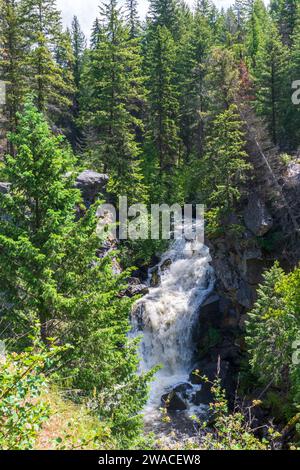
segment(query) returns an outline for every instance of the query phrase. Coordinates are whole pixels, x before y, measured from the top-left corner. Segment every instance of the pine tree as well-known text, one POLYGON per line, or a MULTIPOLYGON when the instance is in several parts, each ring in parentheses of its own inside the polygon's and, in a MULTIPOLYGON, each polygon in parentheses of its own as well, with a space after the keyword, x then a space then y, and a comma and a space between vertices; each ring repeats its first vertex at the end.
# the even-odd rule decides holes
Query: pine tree
POLYGON ((64 93, 64 98, 67 106, 63 112, 58 112, 55 122, 58 127, 64 131, 64 133, 74 145, 76 141, 76 130, 74 124, 76 101, 76 91, 77 91, 74 72, 75 72, 75 58, 72 46, 72 40, 70 31, 68 30, 61 34, 59 43, 55 50, 55 55, 56 63, 59 67, 63 85, 64 93), (68 103, 73 103, 71 108, 68 103))
POLYGON ((26 73, 24 61, 26 54, 26 47, 22 31, 22 17, 21 17, 18 4, 16 0, 0 0, 0 79, 6 83, 6 104, 5 115, 7 119, 7 123, 6 128, 11 131, 15 130, 17 122, 16 115, 21 105, 24 94, 24 88, 26 77, 26 73))
POLYGON ((257 55, 259 50, 262 46, 263 42, 265 39, 265 34, 266 26, 270 20, 268 16, 266 8, 262 0, 254 0, 250 14, 249 19, 246 26, 247 31, 247 35, 245 40, 248 54, 251 58, 251 64, 252 68, 256 68, 257 55))
POLYGON ((179 108, 178 92, 175 77, 176 52, 175 43, 169 30, 164 26, 158 26, 156 30, 155 38, 151 45, 149 53, 149 75, 148 79, 149 101, 149 114, 146 139, 147 171, 150 185, 157 187, 157 177, 161 187, 152 196, 153 200, 161 197, 170 198, 173 189, 174 190, 172 176, 178 165, 180 157, 180 148, 178 120, 179 108))
POLYGON ((166 27, 171 33, 174 39, 178 39, 180 34, 180 29, 178 13, 178 4, 177 0, 150 0, 149 14, 149 18, 151 21, 151 27, 155 29, 157 27, 166 27))
POLYGON ((224 47, 214 47, 211 51, 210 56, 208 61, 207 72, 205 79, 208 97, 209 99, 209 114, 214 117, 235 102, 235 95, 238 89, 239 84, 238 83, 239 76, 238 69, 238 63, 234 56, 232 50, 224 47))
POLYGON ((180 98, 181 134, 185 146, 187 159, 193 154, 198 157, 202 154, 204 135, 204 124, 208 107, 207 91, 205 81, 208 59, 212 44, 212 30, 209 24, 209 18, 200 12, 196 11, 189 31, 181 41, 179 47, 177 71, 178 75, 180 98))
POLYGON ((136 102, 140 100, 143 90, 139 47, 135 39, 130 40, 128 30, 122 19, 115 0, 110 0, 108 4, 103 4, 101 11, 102 23, 98 45, 91 53, 85 74, 87 82, 83 81, 83 87, 87 92, 82 102, 81 122, 88 125, 87 131, 92 129, 96 148, 92 158, 95 167, 109 172, 110 177, 111 191, 117 195, 127 194, 130 200, 141 201, 145 198, 145 191, 141 169, 141 150, 136 138, 136 130, 142 126, 141 120, 136 116, 136 102))
POLYGON ((287 372, 291 363, 291 347, 293 340, 294 333, 293 320, 286 309, 283 295, 279 289, 280 285, 284 282, 285 274, 277 262, 273 267, 263 275, 264 281, 259 287, 258 292, 258 298, 252 310, 248 315, 248 319, 246 323, 246 338, 250 364, 252 372, 256 375, 262 384, 267 384, 272 383, 276 385, 286 381, 285 386, 287 386, 287 372))
POLYGON ((255 72, 256 96, 256 109, 259 115, 265 118, 274 144, 279 144, 283 142, 284 134, 283 128, 284 116, 287 100, 291 98, 287 96, 290 91, 289 79, 287 72, 289 53, 287 47, 282 44, 276 26, 270 23, 265 38, 258 51, 257 56, 257 64, 255 72))
POLYGON ((0 210, 2 217, 0 228, 0 272, 2 325, 6 325, 6 335, 27 333, 39 321, 41 328, 41 336, 46 345, 49 335, 63 345, 67 343, 73 347, 66 352, 61 373, 62 378, 68 375, 74 387, 81 390, 80 396, 88 397, 99 417, 107 419, 114 436, 120 440, 120 445, 125 446, 139 435, 141 423, 140 410, 147 397, 147 376, 136 376, 138 361, 136 353, 137 342, 128 339, 130 299, 119 295, 125 287, 125 279, 129 273, 118 276, 113 273, 111 258, 109 254, 101 259, 96 255, 102 243, 96 232, 96 206, 91 207, 84 217, 78 220, 75 207, 81 200, 78 190, 74 189, 74 158, 68 147, 63 145, 61 137, 53 137, 46 122, 31 102, 26 102, 24 114, 20 116, 16 134, 11 136, 16 149, 16 155, 6 157, 6 176, 11 185, 9 195, 0 195, 0 210))
POLYGON ((270 7, 270 11, 277 24, 280 33, 284 44, 289 46, 291 42, 291 37, 293 34, 296 20, 297 12, 298 0, 271 0, 270 7))
POLYGON ((130 39, 133 39, 138 37, 139 36, 141 27, 139 18, 138 13, 138 1, 136 0, 126 0, 126 16, 127 24, 129 28, 129 35, 130 39))
POLYGON ((203 159, 200 163, 199 172, 196 177, 202 198, 207 204, 210 210, 220 219, 232 209, 240 198, 246 178, 247 171, 251 168, 247 160, 247 154, 245 151, 245 137, 242 123, 239 117, 238 111, 236 105, 230 105, 228 109, 216 116, 211 124, 208 135, 203 159))
POLYGON ((27 57, 26 64, 30 80, 28 87, 29 91, 34 93, 36 97, 39 110, 43 112, 47 113, 49 119, 55 122, 59 121, 61 115, 69 111, 73 101, 68 96, 71 91, 69 83, 64 81, 64 71, 55 60, 55 53, 59 45, 63 38, 60 12, 56 8, 56 4, 55 0, 20 0, 20 13, 23 19, 23 26, 27 44, 30 44, 30 51, 27 57))
POLYGON ((74 59, 74 64, 73 69, 75 84, 78 91, 79 88, 80 81, 82 69, 82 65, 84 53, 86 46, 86 40, 84 35, 81 29, 77 16, 73 16, 71 34, 72 40, 72 44, 74 59))
POLYGON ((101 27, 100 22, 98 18, 96 18, 93 24, 91 33, 90 46, 91 49, 95 49, 98 46, 101 29, 101 27))
MULTIPOLYGON (((292 102, 289 96, 286 101, 285 114, 284 129, 289 148, 293 150, 298 148, 300 141, 300 106, 292 103, 292 102)), ((289 87, 291 90, 291 84, 295 81, 299 80, 300 72, 300 46, 299 48, 300 40, 300 5, 298 5, 296 19, 292 36, 291 37, 291 41, 290 60, 288 68, 288 78, 285 83, 291 82, 289 87)))

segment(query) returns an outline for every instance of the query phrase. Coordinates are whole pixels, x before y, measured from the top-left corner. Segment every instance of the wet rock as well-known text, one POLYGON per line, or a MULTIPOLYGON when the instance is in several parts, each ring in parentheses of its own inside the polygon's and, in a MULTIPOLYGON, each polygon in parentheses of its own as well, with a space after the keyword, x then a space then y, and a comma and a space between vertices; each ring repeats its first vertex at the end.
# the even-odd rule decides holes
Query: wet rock
POLYGON ((182 411, 187 409, 187 405, 181 395, 181 394, 172 390, 172 391, 168 393, 163 395, 161 401, 162 399, 162 405, 168 409, 170 411, 182 411))
POLYGON ((244 211, 244 219, 246 226, 254 235, 259 236, 263 236, 272 228, 273 224, 273 219, 268 210, 265 204, 256 194, 252 194, 249 199, 248 204, 244 211))
POLYGON ((0 182, 0 193, 3 194, 7 194, 9 192, 10 188, 10 183, 4 182, 0 182))
POLYGON ((189 383, 184 383, 177 385, 173 390, 173 392, 180 394, 183 398, 188 399, 189 395, 189 393, 193 388, 193 386, 189 383))
POLYGON ((219 311, 219 305, 220 297, 216 294, 211 294, 205 301, 201 306, 200 311, 201 311, 201 315, 205 316, 208 315, 213 314, 219 311))
POLYGON ((143 331, 145 326, 144 317, 145 306, 142 300, 134 304, 132 308, 131 314, 133 322, 138 332, 139 331, 143 331))
POLYGON ((109 177, 105 174, 98 173, 94 171, 90 170, 85 170, 77 177, 75 186, 81 191, 86 206, 88 207, 95 202, 96 198, 99 194, 103 194, 106 201, 107 199, 106 190, 106 186, 108 182, 109 177))
POLYGON ((153 287, 158 287, 160 283, 160 278, 158 270, 158 267, 155 267, 151 274, 150 286, 153 287))
POLYGON ((203 405, 208 405, 213 402, 213 398, 214 398, 211 392, 211 385, 208 383, 203 383, 200 390, 199 390, 193 395, 191 399, 192 403, 196 405, 196 406, 203 405))
POLYGON ((162 264, 160 268, 162 273, 163 272, 166 271, 171 266, 172 262, 172 260, 170 259, 165 260, 162 264))
POLYGON ((124 295, 128 296, 129 297, 133 297, 137 295, 146 295, 149 291, 149 289, 147 285, 141 283, 139 279, 134 277, 128 279, 128 287, 125 292, 124 295))

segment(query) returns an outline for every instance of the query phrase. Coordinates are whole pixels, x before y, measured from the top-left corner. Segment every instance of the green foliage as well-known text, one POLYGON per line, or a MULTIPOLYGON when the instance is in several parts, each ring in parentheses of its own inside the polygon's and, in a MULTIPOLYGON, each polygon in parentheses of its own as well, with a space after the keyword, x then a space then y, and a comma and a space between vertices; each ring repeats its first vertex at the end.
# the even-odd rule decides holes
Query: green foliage
POLYGON ((81 100, 82 111, 80 121, 93 142, 92 164, 97 168, 108 172, 110 176, 109 190, 116 195, 127 195, 130 202, 143 202, 146 198, 146 190, 143 182, 141 150, 136 138, 136 132, 143 127, 137 113, 137 102, 143 98, 143 79, 141 75, 140 65, 141 61, 137 39, 130 39, 128 28, 124 22, 115 0, 111 0, 108 4, 103 3, 101 10, 102 27, 99 33, 97 46, 91 50, 83 77, 83 86, 84 94, 81 100))
POLYGON ((280 40, 278 31, 273 23, 267 23, 267 33, 258 50, 256 58, 256 68, 254 72, 255 77, 256 95, 255 105, 257 113, 265 118, 274 144, 281 142, 283 138, 283 130, 286 106, 290 103, 290 95, 288 94, 290 89, 290 78, 288 75, 288 49, 280 40))
POLYGON ((53 346, 47 349, 35 342, 34 346, 21 353, 8 353, 1 356, 0 361, 0 448, 3 450, 25 450, 32 449, 34 445, 38 434, 44 422, 49 418, 50 412, 49 405, 38 399, 48 386, 48 381, 46 373, 57 359, 58 354, 62 353, 62 348, 58 348, 53 346))
MULTIPOLYGON (((214 399, 210 405, 210 412, 213 418, 212 431, 206 432, 207 422, 201 424, 205 434, 201 440, 201 448, 207 450, 266 450, 270 449, 269 443, 267 439, 259 440, 255 435, 250 423, 242 411, 229 412, 228 403, 225 396, 225 392, 221 387, 221 381, 218 377, 212 384, 211 390, 214 399)), ((279 436, 275 435, 272 429, 268 430, 273 439, 279 436)), ((251 409, 256 406, 255 401, 250 408, 251 409)), ((250 415, 249 409, 244 411, 250 415)))
POLYGON ((1 213, 10 215, 2 218, 0 228, 0 273, 4 322, 7 327, 5 335, 24 334, 38 318, 41 326, 41 337, 47 345, 49 336, 56 336, 63 344, 68 343, 73 346, 65 355, 60 377, 70 376, 71 386, 81 390, 82 396, 90 397, 99 418, 108 420, 113 433, 123 447, 136 438, 141 425, 140 409, 147 399, 147 384, 151 373, 138 377, 137 341, 130 340, 127 336, 129 329, 129 314, 132 301, 119 295, 125 288, 125 279, 130 274, 126 271, 120 276, 114 275, 112 255, 102 257, 98 255, 101 244, 96 231, 96 205, 91 207, 81 219, 76 218, 75 204, 80 201, 79 192, 74 189, 74 158, 69 149, 63 146, 60 137, 53 137, 44 119, 29 100, 26 105, 16 134, 12 136, 16 151, 15 156, 7 156, 5 172, 12 188, 8 195, 1 195, 0 203, 1 213))
POLYGON ((299 398, 300 382, 297 362, 293 361, 295 350, 295 341, 299 340, 300 334, 299 311, 300 300, 299 295, 299 267, 291 273, 286 275, 277 262, 272 269, 264 274, 264 281, 258 290, 258 299, 253 309, 248 315, 246 340, 248 348, 250 366, 252 371, 263 385, 279 387, 279 396, 283 395, 290 413, 293 406, 299 408, 299 398))
POLYGON ((146 140, 145 149, 146 155, 145 168, 146 180, 150 188, 150 198, 152 203, 165 201, 174 202, 174 196, 175 192, 174 183, 174 175, 178 166, 180 157, 180 146, 178 122, 178 118, 179 106, 177 88, 175 81, 175 64, 176 54, 175 43, 170 32, 167 27, 158 25, 155 31, 155 35, 148 46, 148 55, 147 59, 149 64, 148 75, 149 101, 150 105, 149 114, 146 130, 146 140))
POLYGON ((210 231, 215 232, 217 220, 230 211, 241 196, 242 186, 246 178, 246 173, 251 167, 247 160, 247 154, 244 149, 245 145, 244 134, 239 116, 235 105, 231 105, 228 109, 216 116, 215 120, 211 124, 204 155, 199 166, 199 172, 197 175, 201 183, 199 190, 208 206, 212 209, 209 214, 209 220, 212 224, 210 231))

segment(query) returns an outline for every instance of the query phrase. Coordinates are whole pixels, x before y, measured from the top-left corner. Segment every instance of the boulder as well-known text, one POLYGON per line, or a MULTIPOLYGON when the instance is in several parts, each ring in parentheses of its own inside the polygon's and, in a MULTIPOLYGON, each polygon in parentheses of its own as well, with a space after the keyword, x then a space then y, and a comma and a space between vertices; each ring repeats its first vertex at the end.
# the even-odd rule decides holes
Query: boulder
POLYGON ((187 409, 187 405, 184 400, 179 393, 175 392, 176 391, 172 391, 168 393, 163 395, 161 401, 162 401, 162 405, 168 409, 168 411, 183 411, 187 409))
POLYGON ((208 383, 204 382, 201 387, 201 389, 195 392, 191 399, 192 403, 197 406, 204 405, 208 405, 213 402, 213 396, 211 390, 211 385, 208 383))
POLYGON ((169 394, 163 395, 162 400, 162 404, 170 411, 183 411, 187 409, 187 405, 184 400, 180 397, 180 395, 174 392, 172 392, 169 394))
POLYGON ((286 173, 285 180, 286 184, 291 187, 300 186, 300 163, 292 162, 288 165, 288 167, 286 173))
POLYGON ((151 274, 151 278, 150 283, 151 287, 158 287, 160 284, 160 278, 158 268, 159 267, 155 267, 152 272, 151 274))
POLYGON ((172 390, 176 393, 180 394, 183 398, 188 399, 188 398, 190 394, 191 390, 193 390, 193 386, 189 383, 182 383, 178 385, 172 390))
POLYGON ((168 260, 165 260, 162 264, 160 268, 161 272, 165 272, 170 267, 172 263, 172 260, 170 259, 166 259, 168 260))
POLYGON ((133 297, 137 295, 146 295, 149 291, 149 289, 147 285, 141 283, 139 279, 134 277, 128 279, 128 287, 125 292, 124 295, 128 296, 129 297, 133 297))
POLYGON ((10 188, 10 183, 4 182, 0 182, 0 193, 3 194, 7 194, 9 192, 10 188))
POLYGON ((103 194, 103 195, 107 201, 106 190, 106 186, 108 182, 109 177, 105 174, 98 173, 94 171, 90 170, 86 170, 81 173, 77 177, 75 186, 82 192, 83 198, 86 205, 88 207, 95 202, 96 198, 99 194, 103 194))
POLYGON ((249 199, 248 204, 244 211, 244 219, 246 227, 256 236, 263 236, 272 228, 273 224, 273 220, 265 204, 256 194, 252 194, 249 199))

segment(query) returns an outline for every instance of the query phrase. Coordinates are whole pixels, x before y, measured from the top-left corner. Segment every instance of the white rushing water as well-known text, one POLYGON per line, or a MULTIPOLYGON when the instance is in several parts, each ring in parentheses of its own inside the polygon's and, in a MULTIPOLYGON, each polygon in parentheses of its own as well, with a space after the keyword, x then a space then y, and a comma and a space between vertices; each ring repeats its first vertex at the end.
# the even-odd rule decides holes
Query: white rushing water
POLYGON ((141 363, 141 371, 147 371, 160 364, 161 366, 151 387, 150 399, 145 410, 146 416, 158 410, 161 405, 161 398, 163 394, 171 390, 173 386, 188 382, 188 378, 192 368, 196 350, 195 329, 199 314, 199 308, 212 290, 214 283, 214 276, 208 248, 199 241, 189 241, 183 239, 173 241, 169 249, 163 256, 159 264, 149 271, 149 287, 154 274, 159 282, 156 287, 150 287, 149 293, 137 302, 133 311, 133 326, 134 334, 142 334, 140 349, 141 363))

